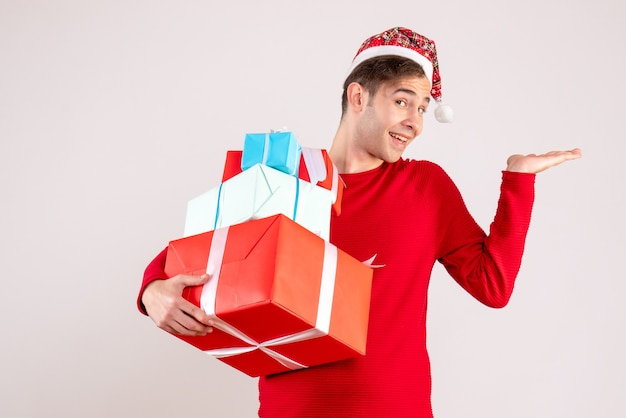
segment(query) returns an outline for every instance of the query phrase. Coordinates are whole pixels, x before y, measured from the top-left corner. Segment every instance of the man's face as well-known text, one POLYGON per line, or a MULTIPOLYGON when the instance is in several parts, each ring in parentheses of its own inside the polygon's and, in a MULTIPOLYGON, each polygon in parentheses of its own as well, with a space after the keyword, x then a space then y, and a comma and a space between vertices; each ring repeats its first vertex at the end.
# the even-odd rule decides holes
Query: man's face
POLYGON ((365 107, 363 111, 359 116, 355 130, 355 139, 357 146, 374 160, 393 162, 399 160, 403 152, 416 136, 421 133, 423 126, 423 114, 428 106, 430 99, 430 83, 426 77, 412 77, 388 83, 381 86, 375 96, 367 95, 365 107))

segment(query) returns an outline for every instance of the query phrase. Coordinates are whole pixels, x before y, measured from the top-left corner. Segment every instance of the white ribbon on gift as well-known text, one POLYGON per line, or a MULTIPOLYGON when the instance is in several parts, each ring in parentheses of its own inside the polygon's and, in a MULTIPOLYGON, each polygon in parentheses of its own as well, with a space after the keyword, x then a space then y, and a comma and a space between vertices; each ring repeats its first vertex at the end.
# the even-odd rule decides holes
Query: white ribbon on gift
POLYGON ((210 316, 214 323, 214 327, 239 339, 249 345, 244 347, 233 347, 205 350, 206 353, 217 358, 229 357, 251 352, 258 349, 274 359, 288 369, 293 370, 309 367, 289 358, 271 349, 276 346, 313 339, 328 335, 329 331, 335 283, 337 260, 337 247, 325 241, 320 294, 315 327, 298 333, 277 338, 262 342, 257 342, 238 329, 219 318, 215 312, 215 303, 221 268, 229 227, 214 230, 206 271, 212 277, 203 287, 199 306, 210 316))
POLYGON ((266 132, 262 159, 262 163, 263 165, 267 165, 267 159, 269 154, 270 140, 270 134, 266 132))
POLYGON ((387 266, 384 264, 374 264, 374 261, 377 256, 377 254, 375 254, 367 260, 361 262, 363 264, 373 269, 376 268, 381 268, 387 266))
MULTIPOLYGON (((326 165, 324 159, 321 149, 317 149, 302 147, 302 154, 310 179, 310 183, 315 184, 326 179, 328 174, 326 169, 326 165)), ((334 204, 337 200, 339 177, 337 168, 332 163, 333 167, 331 190, 333 198, 332 203, 334 204)))

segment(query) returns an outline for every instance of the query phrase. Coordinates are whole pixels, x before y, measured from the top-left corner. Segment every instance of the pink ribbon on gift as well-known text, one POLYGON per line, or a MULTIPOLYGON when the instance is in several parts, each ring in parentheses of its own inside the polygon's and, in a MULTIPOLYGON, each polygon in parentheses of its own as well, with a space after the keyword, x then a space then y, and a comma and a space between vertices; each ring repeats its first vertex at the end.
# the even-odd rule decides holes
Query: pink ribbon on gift
POLYGON ((215 304, 218 284, 228 233, 229 227, 216 229, 213 234, 207 265, 207 272, 212 278, 204 285, 200 300, 200 306, 214 322, 214 327, 235 337, 250 345, 243 347, 234 347, 206 350, 205 353, 220 358, 235 356, 256 350, 260 350, 290 370, 294 370, 308 367, 289 358, 271 349, 271 347, 327 336, 329 332, 335 283, 337 260, 337 247, 325 241, 325 245, 320 293, 315 327, 301 332, 261 342, 257 342, 238 329, 219 318, 215 312, 215 304))
MULTIPOLYGON (((321 149, 317 149, 302 147, 302 154, 306 168, 309 174, 310 183, 315 184, 326 179, 328 175, 324 158, 321 149)), ((331 163, 333 167, 331 189, 333 199, 332 203, 334 204, 337 199, 339 179, 338 169, 331 163)))

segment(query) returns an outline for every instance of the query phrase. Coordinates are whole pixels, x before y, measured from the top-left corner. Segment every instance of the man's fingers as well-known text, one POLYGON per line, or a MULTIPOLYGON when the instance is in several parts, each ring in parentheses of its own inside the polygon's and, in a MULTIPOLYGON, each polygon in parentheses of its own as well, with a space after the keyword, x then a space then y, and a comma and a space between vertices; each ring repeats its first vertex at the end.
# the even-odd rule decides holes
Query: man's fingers
POLYGON ((165 327, 162 327, 162 329, 172 334, 186 336, 204 336, 213 331, 214 328, 208 327, 201 329, 191 329, 186 327, 185 325, 178 322, 173 322, 165 327))
POLYGON ((180 308, 168 311, 166 315, 159 320, 155 322, 158 327, 170 333, 188 336, 202 336, 213 331, 212 325, 212 321, 209 320, 205 323, 200 322, 180 308))
POLYGON ((213 328, 210 326, 197 321, 196 319, 181 311, 172 324, 172 327, 176 329, 177 333, 188 336, 203 336, 213 331, 213 328))
MULTIPOLYGON (((208 315, 199 307, 181 297, 178 301, 178 308, 191 318, 193 318, 200 323, 206 326, 212 326, 213 324, 208 315)), ((211 276, 207 274, 199 276, 181 276, 181 281, 186 287, 191 286, 198 286, 207 282, 211 276)))
POLYGON ((542 171, 553 166, 558 165, 566 161, 577 159, 581 157, 582 153, 580 149, 576 148, 576 149, 565 151, 552 151, 538 157, 546 157, 550 158, 549 162, 545 162, 543 166, 540 171, 542 171))
POLYGON ((573 148, 575 149, 564 151, 551 151, 540 155, 532 154, 523 155, 521 154, 515 154, 510 156, 507 160, 507 166, 506 170, 515 172, 538 173, 556 165, 560 164, 565 161, 576 159, 582 157, 582 151, 578 148, 573 148))
POLYGON ((209 316, 199 307, 188 301, 184 299, 180 303, 179 307, 182 313, 201 324, 208 327, 213 326, 213 322, 209 316))
POLYGON ((193 318, 200 323, 209 326, 213 326, 214 324, 210 317, 200 308, 190 303, 189 302, 189 306, 185 309, 185 313, 192 318, 193 318))
POLYGON ((166 280, 156 280, 145 289, 142 299, 148 314, 159 328, 171 333, 187 336, 205 335, 212 332, 213 323, 209 316, 200 308, 182 297, 182 292, 185 287, 199 286, 207 282, 211 277, 207 274, 197 276, 193 275, 178 275, 166 280))
POLYGON ((580 148, 576 148, 566 152, 566 159, 570 160, 580 158, 582 157, 582 151, 580 148))
POLYGON ((169 310, 169 314, 166 320, 167 325, 175 329, 177 333, 188 336, 195 335, 203 335, 212 332, 213 321, 211 319, 202 309, 190 302, 182 298, 177 300, 176 307, 169 310))

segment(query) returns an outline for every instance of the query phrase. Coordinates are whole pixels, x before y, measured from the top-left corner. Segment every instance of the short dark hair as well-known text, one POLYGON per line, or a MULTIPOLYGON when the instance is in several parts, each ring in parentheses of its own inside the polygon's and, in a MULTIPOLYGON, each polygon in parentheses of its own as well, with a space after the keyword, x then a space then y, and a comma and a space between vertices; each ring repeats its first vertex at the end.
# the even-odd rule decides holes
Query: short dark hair
POLYGON ((384 55, 365 60, 354 69, 348 76, 344 82, 342 98, 342 117, 347 109, 347 88, 352 82, 356 82, 360 84, 374 97, 380 87, 388 81, 411 77, 426 77, 423 67, 413 60, 399 56, 393 55, 384 55))

